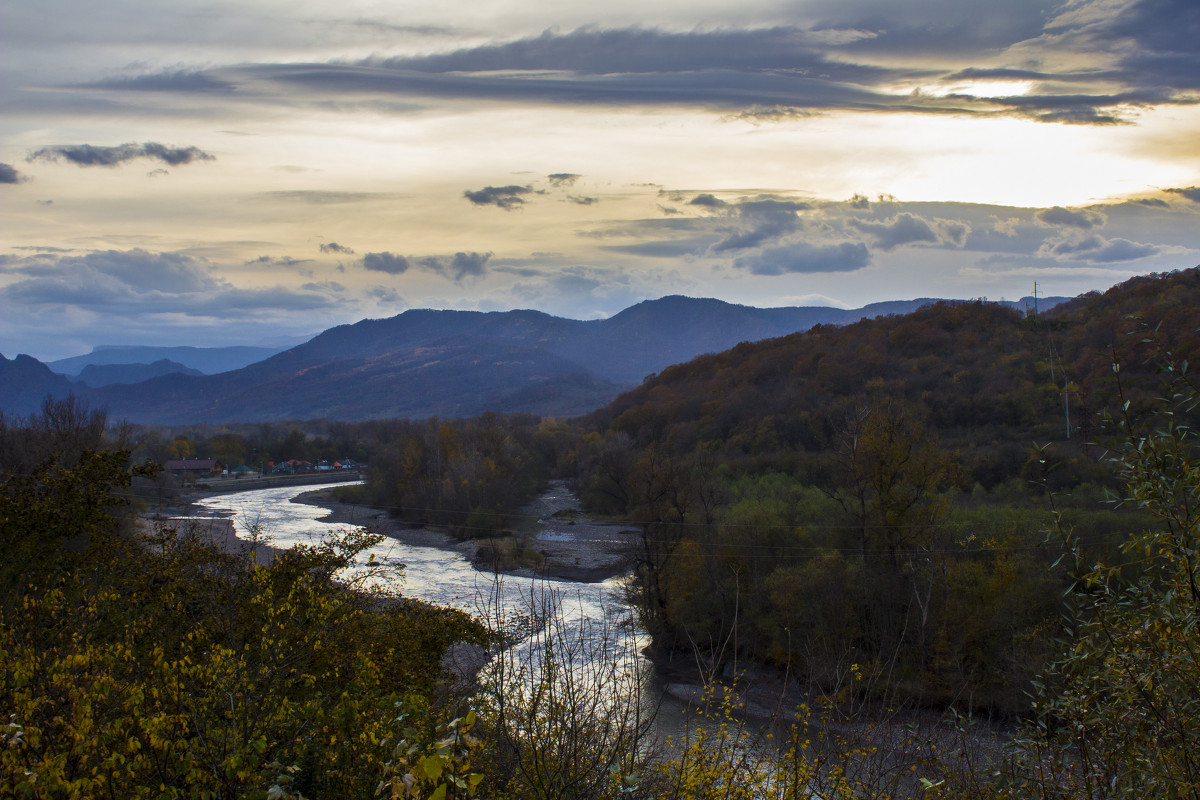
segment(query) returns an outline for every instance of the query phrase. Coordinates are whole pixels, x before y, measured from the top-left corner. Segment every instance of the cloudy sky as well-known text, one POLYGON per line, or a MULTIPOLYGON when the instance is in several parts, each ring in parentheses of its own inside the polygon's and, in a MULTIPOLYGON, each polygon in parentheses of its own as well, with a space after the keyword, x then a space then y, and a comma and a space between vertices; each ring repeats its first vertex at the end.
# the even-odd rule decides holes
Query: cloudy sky
POLYGON ((573 0, 210 0, 0 0, 0 354, 60 358, 103 344, 254 344, 420 307, 496 310, 527 307, 576 318, 604 317, 640 300, 677 293, 755 305, 860 305, 922 296, 1010 298, 1103 289, 1136 274, 1191 267, 1200 261, 1200 9, 1193 0, 777 0, 612 0, 603 4, 573 0))

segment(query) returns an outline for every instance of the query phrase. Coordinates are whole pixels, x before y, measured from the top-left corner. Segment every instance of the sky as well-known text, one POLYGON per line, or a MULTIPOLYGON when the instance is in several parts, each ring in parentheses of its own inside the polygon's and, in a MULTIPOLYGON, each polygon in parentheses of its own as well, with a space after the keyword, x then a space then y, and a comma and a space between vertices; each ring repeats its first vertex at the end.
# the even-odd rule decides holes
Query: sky
POLYGON ((522 0, 210 0, 0 0, 0 353, 52 360, 118 344, 198 345, 292 343, 326 328, 421 307, 490 310, 530 308, 577 319, 603 318, 645 299, 680 293, 757 306, 814 305, 845 307, 916 297, 1013 299, 1103 290, 1132 276, 1200 264, 1200 4, 1192 0, 650 0, 522 0))

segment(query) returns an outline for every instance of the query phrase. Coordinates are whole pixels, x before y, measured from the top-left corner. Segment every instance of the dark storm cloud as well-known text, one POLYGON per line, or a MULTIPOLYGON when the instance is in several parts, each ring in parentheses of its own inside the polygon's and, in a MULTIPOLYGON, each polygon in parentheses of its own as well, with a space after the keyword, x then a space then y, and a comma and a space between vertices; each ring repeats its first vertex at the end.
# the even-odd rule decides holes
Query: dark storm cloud
POLYGON ((493 254, 489 252, 485 253, 471 252, 458 252, 449 258, 434 256, 422 258, 417 263, 424 269, 441 274, 450 279, 459 282, 467 278, 483 276, 487 271, 488 263, 493 254))
POLYGON ((1015 80, 1035 82, 1034 92, 1024 97, 996 99, 998 105, 1041 121, 1083 124, 1111 124, 1122 120, 1118 106, 1195 102, 1194 91, 1200 87, 1200 49, 1195 46, 1200 25, 1200 5, 1191 0, 1143 0, 1123 5, 1088 0, 1048 4, 1035 0, 1014 0, 1002 3, 933 0, 919 4, 898 4, 880 0, 846 3, 839 0, 814 0, 805 10, 825 20, 823 24, 870 31, 876 35, 850 41, 837 49, 848 57, 885 57, 939 53, 948 65, 957 60, 961 66, 949 69, 945 80, 1015 80), (1098 57, 1073 69, 1059 72, 1046 68, 1062 52, 1098 57), (1012 46, 1016 51, 1011 63, 986 66, 961 62, 985 54, 1002 54, 1012 46), (1048 87, 1079 86, 1079 94, 1061 94, 1048 87))
POLYGON ((330 254, 340 254, 351 255, 355 253, 353 249, 335 242, 329 242, 319 244, 320 252, 330 254))
MULTIPOLYGON (((637 243, 605 246, 607 250, 645 257, 664 258, 711 255, 759 247, 773 243, 796 233, 801 227, 800 212, 811 208, 810 204, 769 195, 725 201, 709 193, 699 193, 685 204, 709 212, 701 216, 685 215, 677 209, 658 206, 670 219, 643 219, 596 230, 580 232, 576 235, 591 238, 610 238, 627 237, 639 239, 637 243)), ((686 195, 678 193, 664 193, 682 200, 686 195)))
POLYGON ((804 42, 804 31, 793 27, 681 32, 636 28, 610 29, 584 27, 564 34, 549 29, 539 36, 429 56, 389 59, 379 63, 390 68, 427 73, 527 71, 565 71, 586 75, 685 73, 710 70, 751 73, 815 71, 826 79, 873 83, 895 74, 887 69, 832 60, 804 42))
POLYGON ((1103 214, 1086 210, 1074 210, 1059 206, 1056 206, 1039 211, 1035 216, 1038 221, 1048 226, 1067 226, 1086 230, 1102 226, 1106 220, 1103 214))
POLYGON ((687 205, 697 206, 715 209, 724 209, 729 205, 726 201, 720 200, 710 193, 701 193, 689 201, 687 205))
POLYGON ((712 251, 719 252, 760 246, 769 241, 794 232, 800 227, 800 221, 797 212, 808 208, 807 204, 798 202, 763 199, 740 202, 734 211, 736 222, 735 227, 720 241, 713 246, 712 251))
POLYGON ((1128 123, 1125 119, 1112 113, 1103 112, 1089 104, 1074 107, 1054 109, 1036 112, 1029 115, 1041 122, 1086 125, 1115 125, 1128 123))
MULTIPOLYGON (((795 28, 768 28, 679 33, 648 29, 582 29, 566 33, 547 32, 537 37, 430 56, 344 62, 280 64, 263 63, 214 68, 200 73, 237 85, 240 95, 278 102, 310 98, 315 102, 379 103, 392 96, 494 101, 591 104, 704 106, 733 111, 748 109, 875 109, 926 108, 932 100, 911 98, 871 88, 922 76, 935 77, 938 71, 857 64, 829 56, 805 42, 809 32, 795 28)), ((957 111, 963 104, 954 100, 948 105, 957 111)), ((127 82, 125 89, 138 90, 139 86, 127 82)), ((117 88, 110 82, 101 88, 117 88)))
POLYGON ((1197 37, 1200 33, 1200 6, 1192 0, 1140 0, 1105 26, 1100 35, 1110 41, 1132 40, 1138 46, 1124 49, 1120 66, 1128 82, 1143 85, 1153 85, 1180 90, 1200 90, 1200 50, 1197 46, 1197 37))
MULTIPOLYGON (((1021 97, 992 98, 996 103, 1022 115, 1046 122, 1099 125, 1127 122, 1124 109, 1161 104, 1195 104, 1200 83, 1200 51, 1195 44, 1200 25, 1200 6, 1192 0, 1142 0, 1114 10, 1110 3, 1082 2, 1063 4, 1044 23, 1043 38, 1077 54, 1113 54, 1113 60, 1096 59, 1094 68, 1060 72, 1031 68, 992 68, 959 70, 955 75, 961 78, 1034 80, 1036 90, 1021 97), (1079 86, 1078 94, 1063 94, 1048 87, 1079 86)), ((1032 47, 1024 56, 1038 53, 1038 37, 1030 36, 1025 39, 1032 47)), ((996 8, 1010 11, 1005 4, 993 4, 996 8)))
POLYGON ((56 282, 91 276, 100 282, 127 286, 138 292, 160 292, 174 294, 187 294, 218 290, 223 284, 212 276, 205 263, 193 257, 178 253, 155 253, 139 249, 125 251, 109 250, 52 258, 39 265, 31 265, 25 272, 32 277, 56 282))
POLYGON ((62 160, 81 167, 98 166, 114 167, 135 159, 146 158, 157 160, 172 166, 184 165, 197 161, 213 161, 216 157, 194 146, 182 147, 168 147, 159 143, 148 142, 143 144, 129 143, 116 146, 70 145, 59 145, 43 147, 27 156, 27 162, 42 161, 56 162, 62 160))
POLYGON ((138 249, 127 251, 98 251, 76 256, 49 257, 42 255, 24 259, 11 270, 23 278, 0 290, 0 299, 28 307, 45 306, 70 306, 94 312, 133 316, 176 314, 191 317, 213 317, 227 319, 244 319, 245 313, 276 310, 297 311, 329 307, 334 301, 321 296, 279 287, 256 289, 241 289, 213 276, 209 263, 181 253, 154 253, 138 249))
POLYGON ((23 178, 15 168, 6 163, 0 163, 0 184, 16 184, 22 182, 23 178))
POLYGON ((925 219, 906 212, 882 221, 852 220, 851 225, 874 237, 878 246, 884 250, 891 250, 902 245, 921 243, 937 243, 942 240, 925 219))
POLYGON ((1047 240, 1039 252, 1044 255, 1054 256, 1079 257, 1096 250, 1104 245, 1104 239, 1096 234, 1072 237, 1047 240))
POLYGON ((1144 258, 1161 253, 1161 247, 1149 244, 1134 242, 1121 238, 1114 238, 1107 241, 1087 256, 1088 260, 1094 263, 1108 263, 1128 261, 1144 258))
POLYGON ((727 112, 763 106, 817 111, 843 109, 970 113, 978 103, 957 98, 916 97, 872 90, 872 85, 938 74, 927 70, 824 65, 807 69, 798 58, 794 70, 740 70, 724 68, 654 72, 623 72, 619 58, 615 58, 611 74, 584 74, 562 69, 521 75, 510 71, 479 72, 471 71, 423 72, 399 62, 240 65, 212 70, 241 85, 240 95, 267 103, 304 101, 345 109, 356 103, 377 111, 386 105, 397 113, 414 108, 408 101, 399 106, 386 98, 398 97, 501 102, 600 105, 707 107, 727 112), (876 77, 859 79, 842 73, 860 71, 876 77))
POLYGON ((1088 124, 1103 125, 1128 124, 1129 120, 1121 115, 1124 107, 1143 107, 1174 102, 1189 103, 1196 101, 1175 97, 1171 91, 1159 88, 1146 88, 1111 94, 1083 94, 1075 95, 1053 94, 1032 94, 1020 96, 986 99, 1007 108, 1013 113, 1040 121, 1073 124, 1088 124))
POLYGON ((893 110, 925 113, 1012 114, 1045 122, 1102 125, 1125 122, 1130 108, 1166 103, 1195 103, 1200 85, 1200 49, 1195 46, 1200 7, 1194 0, 1143 0, 1120 6, 1091 0, 1047 5, 1039 0, 986 1, 938 0, 906 5, 884 0, 807 0, 803 16, 816 21, 811 28, 788 26, 681 31, 633 27, 617 28, 583 27, 433 54, 322 63, 257 63, 190 71, 161 72, 92 84, 97 89, 233 95, 289 104, 307 96, 315 103, 382 105, 394 96, 497 101, 709 107, 750 122, 788 120, 829 109, 893 110), (1026 81, 1033 90, 1015 96, 981 97, 896 92, 896 85, 942 84, 975 80, 1026 81), (1057 72, 1053 64, 1071 65, 1057 72))
POLYGON ((1039 36, 1049 19, 1046 4, 1040 0, 1006 0, 1003 4, 982 0, 927 0, 921 3, 897 3, 892 0, 808 0, 804 5, 805 12, 821 20, 820 29, 867 32, 871 35, 851 37, 836 49, 849 54, 877 55, 926 54, 939 51, 967 55, 1003 49, 1013 44, 1039 36))
POLYGON ((582 175, 571 173, 555 173, 547 176, 547 178, 553 187, 567 187, 572 186, 582 175))
POLYGON ((386 251, 374 253, 365 253, 361 260, 362 267, 370 271, 381 272, 394 275, 401 274, 407 271, 410 266, 408 259, 401 255, 397 255, 386 251))
POLYGON ((735 259, 732 266, 760 275, 781 275, 791 273, 820 273, 853 271, 867 266, 870 260, 869 249, 862 242, 847 242, 831 244, 813 244, 801 242, 764 249, 756 254, 735 259))
MULTIPOLYGON (((911 265, 923 258, 913 249, 958 249, 981 254, 1006 253, 1074 269, 1084 264, 1103 265, 1153 257, 1163 258, 1180 248, 1197 249, 1195 236, 1179 231, 1178 215, 1183 209, 1130 202, 1113 206, 1047 209, 947 202, 905 202, 884 195, 876 202, 859 195, 842 202, 798 202, 767 194, 731 200, 716 208, 683 206, 689 213, 654 219, 628 220, 576 234, 595 241, 604 251, 649 259, 717 263, 717 259, 733 257, 736 267, 766 275, 794 271, 842 271, 859 268, 874 260, 911 265)), ((683 197, 703 197, 692 191, 683 197)))
POLYGON ((463 196, 475 205, 494 205, 505 210, 511 210, 525 204, 524 196, 530 194, 535 191, 529 186, 508 185, 510 186, 496 187, 489 186, 476 191, 465 191, 463 196))
POLYGON ((367 270, 396 275, 403 274, 413 267, 436 273, 456 282, 461 282, 469 278, 482 277, 488 270, 488 264, 493 255, 490 251, 485 253, 471 252, 458 252, 449 257, 437 256, 428 256, 411 259, 405 256, 385 251, 376 253, 366 253, 359 262, 367 270))
POLYGON ((1166 190, 1167 192, 1179 195, 1194 202, 1200 203, 1200 187, 1190 187, 1186 188, 1171 188, 1166 190))
POLYGON ((1038 251, 1038 255, 1054 257, 1061 260, 1084 261, 1095 264, 1104 264, 1131 261, 1156 255, 1163 250, 1159 245, 1135 242, 1122 238, 1108 239, 1093 233, 1078 233, 1053 239, 1048 239, 1038 251))

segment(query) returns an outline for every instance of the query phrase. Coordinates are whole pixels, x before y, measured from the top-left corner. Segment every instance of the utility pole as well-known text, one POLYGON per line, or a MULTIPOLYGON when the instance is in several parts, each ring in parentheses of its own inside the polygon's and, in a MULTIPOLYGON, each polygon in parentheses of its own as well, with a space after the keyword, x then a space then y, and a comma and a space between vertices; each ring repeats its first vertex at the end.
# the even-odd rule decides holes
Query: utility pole
POLYGON ((1066 437, 1069 441, 1071 433, 1071 429, 1069 415, 1069 383, 1064 379, 1064 389, 1063 393, 1066 430, 1066 437))

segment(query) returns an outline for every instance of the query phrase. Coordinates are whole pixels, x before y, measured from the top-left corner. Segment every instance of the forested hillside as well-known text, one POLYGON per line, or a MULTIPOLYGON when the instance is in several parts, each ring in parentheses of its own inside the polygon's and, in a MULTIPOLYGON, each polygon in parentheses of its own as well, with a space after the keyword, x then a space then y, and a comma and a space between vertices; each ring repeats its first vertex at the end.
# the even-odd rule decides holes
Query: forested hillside
POLYGON ((738 347, 673 366, 586 419, 593 430, 627 435, 639 447, 654 445, 678 453, 709 452, 754 471, 771 466, 808 467, 806 458, 825 451, 863 406, 884 398, 904 404, 935 432, 946 449, 958 450, 967 482, 990 488, 1019 474, 1031 442, 1086 442, 1097 433, 1101 413, 1117 408, 1112 360, 1122 360, 1127 389, 1136 397, 1153 396, 1153 355, 1161 346, 1185 360, 1200 342, 1200 268, 1168 275, 1135 278, 1103 294, 1088 295, 1039 315, 1023 316, 1014 310, 982 302, 940 303, 908 314, 864 320, 843 327, 819 326, 806 332, 738 347))
POLYGON ((1105 457, 1105 441, 1116 431, 1105 419, 1127 411, 1131 425, 1140 425, 1163 390, 1162 367, 1194 357, 1200 342, 1200 269, 1136 279, 1046 314, 1025 316, 983 303, 942 303, 913 313, 829 327, 736 348, 670 368, 587 419, 580 485, 592 508, 641 522, 634 595, 661 659, 703 663, 718 674, 734 663, 768 662, 826 688, 845 684, 850 663, 865 671, 864 692, 882 700, 972 706, 1013 714, 1026 707, 1025 693, 1060 631, 1060 597, 1072 580, 1058 560, 1061 550, 1046 538, 1054 520, 1047 500, 1052 494, 1065 524, 1079 527, 1082 551, 1104 563, 1121 563, 1117 533, 1146 523, 1133 512, 1102 506, 1104 492, 1121 484, 1105 457))

